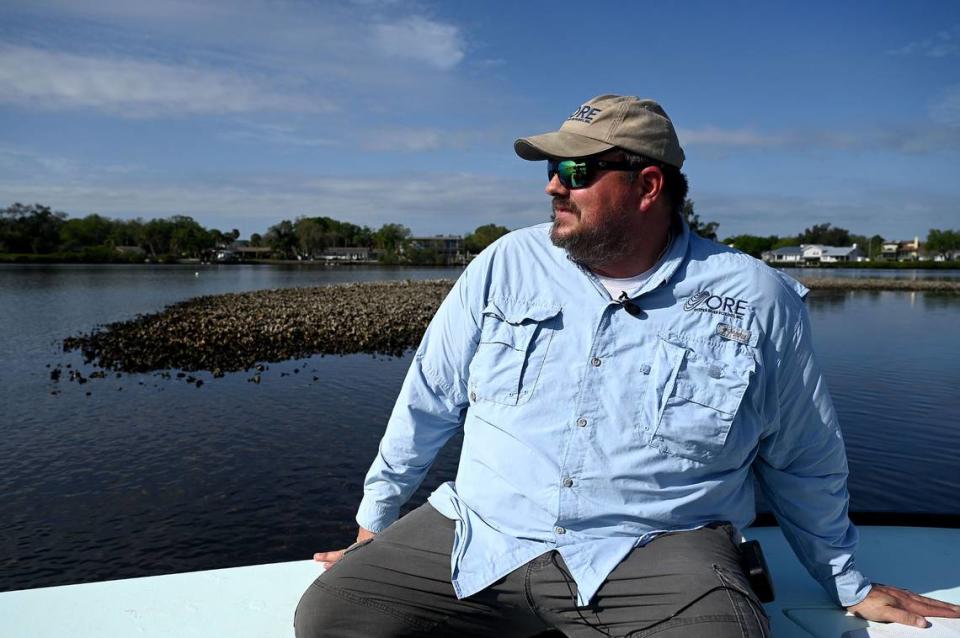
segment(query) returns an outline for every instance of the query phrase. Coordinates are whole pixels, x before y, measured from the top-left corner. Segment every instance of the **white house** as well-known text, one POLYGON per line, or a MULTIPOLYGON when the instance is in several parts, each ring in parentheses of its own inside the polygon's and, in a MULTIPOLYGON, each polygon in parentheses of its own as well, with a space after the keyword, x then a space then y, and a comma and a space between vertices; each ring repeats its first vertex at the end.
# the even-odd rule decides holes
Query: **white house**
POLYGON ((802 261, 801 246, 787 246, 764 252, 761 255, 762 260, 769 263, 799 263, 802 261))
POLYGON ((846 247, 823 246, 820 258, 820 261, 824 263, 851 262, 856 262, 863 261, 865 257, 863 252, 855 242, 852 246, 846 247))
POLYGON ((864 253, 856 244, 846 247, 827 246, 814 244, 801 244, 803 245, 784 247, 762 253, 761 258, 768 263, 793 263, 797 264, 851 262, 864 260, 864 253))
POLYGON ((815 263, 820 262, 824 251, 825 246, 812 244, 814 245, 801 245, 801 255, 803 263, 815 263))

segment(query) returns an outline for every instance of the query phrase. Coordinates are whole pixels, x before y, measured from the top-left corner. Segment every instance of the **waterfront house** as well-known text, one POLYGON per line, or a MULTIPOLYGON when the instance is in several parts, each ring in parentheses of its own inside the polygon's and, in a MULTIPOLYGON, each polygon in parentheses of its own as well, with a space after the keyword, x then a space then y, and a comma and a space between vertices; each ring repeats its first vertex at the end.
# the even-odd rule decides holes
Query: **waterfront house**
POLYGON ((881 250, 881 258, 885 260, 896 261, 925 261, 931 259, 917 236, 913 240, 901 241, 888 241, 883 244, 881 250))
POLYGON ((319 258, 330 261, 364 261, 372 259, 371 249, 367 247, 357 246, 351 247, 327 247, 321 254, 319 258))
POLYGON ((814 244, 806 245, 801 244, 801 261, 806 264, 809 263, 819 263, 822 257, 824 246, 814 244))
POLYGON ((865 255, 855 242, 852 246, 847 247, 823 246, 820 257, 820 261, 824 263, 851 262, 855 262, 864 261, 865 255))
POLYGON ((897 260, 900 242, 896 241, 886 241, 881 246, 880 258, 884 260, 894 261, 897 260))
POLYGON ((918 237, 916 237, 911 241, 907 241, 899 242, 897 259, 900 261, 917 261, 926 256, 918 237))
POLYGON ((800 246, 787 246, 768 251, 764 251, 760 256, 766 263, 800 263, 802 260, 802 252, 800 246))
POLYGON ((463 237, 458 235, 434 235, 436 236, 411 237, 408 242, 408 246, 414 249, 427 250, 432 251, 443 258, 444 262, 448 264, 463 264, 465 260, 463 237))
POLYGON ((234 251, 226 249, 217 249, 212 256, 212 261, 218 263, 233 263, 239 261, 240 258, 234 251))
POLYGON ((784 247, 762 253, 761 258, 768 263, 783 264, 787 263, 800 264, 835 263, 861 261, 865 259, 864 253, 856 244, 846 247, 829 246, 814 244, 801 244, 803 245, 784 247))
POLYGON ((960 248, 955 250, 949 250, 943 253, 939 253, 932 257, 933 261, 941 262, 946 261, 960 261, 960 248))
POLYGON ((233 253, 242 260, 249 259, 266 259, 270 257, 272 252, 272 249, 268 247, 255 247, 238 245, 234 245, 231 249, 233 253))

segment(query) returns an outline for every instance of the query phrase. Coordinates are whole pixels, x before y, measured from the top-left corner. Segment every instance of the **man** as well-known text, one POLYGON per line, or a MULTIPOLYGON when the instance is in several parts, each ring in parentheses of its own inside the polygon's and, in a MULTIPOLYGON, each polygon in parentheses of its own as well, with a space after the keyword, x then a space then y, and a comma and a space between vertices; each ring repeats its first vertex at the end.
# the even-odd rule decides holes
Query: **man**
POLYGON ((765 494, 798 556, 836 602, 867 618, 924 626, 921 614, 960 616, 959 608, 867 581, 853 563, 858 534, 847 518, 846 461, 837 419, 812 352, 803 286, 744 254, 692 235, 678 214, 688 187, 681 171, 684 156, 671 121, 657 102, 604 94, 577 108, 558 131, 517 140, 515 150, 524 160, 547 161, 554 222, 510 233, 475 258, 443 302, 419 346, 366 481, 358 515, 358 542, 345 551, 316 554, 329 568, 303 595, 295 621, 298 636, 527 636, 553 628, 569 636, 768 636, 768 621, 739 564, 738 532, 754 518, 754 485, 765 494), (462 426, 464 435, 458 475, 431 495, 428 503, 395 523, 400 508, 417 488, 442 445, 462 426))

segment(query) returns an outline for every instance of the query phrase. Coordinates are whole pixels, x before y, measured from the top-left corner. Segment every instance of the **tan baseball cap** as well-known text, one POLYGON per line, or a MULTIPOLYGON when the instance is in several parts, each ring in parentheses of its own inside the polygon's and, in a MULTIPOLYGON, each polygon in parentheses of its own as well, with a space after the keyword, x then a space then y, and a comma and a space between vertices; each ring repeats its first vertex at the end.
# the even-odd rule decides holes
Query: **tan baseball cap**
POLYGON ((595 97, 577 108, 566 120, 558 131, 517 139, 514 144, 515 151, 523 159, 537 161, 549 159, 587 157, 616 147, 681 168, 685 157, 671 120, 657 101, 629 96, 606 94, 595 97))

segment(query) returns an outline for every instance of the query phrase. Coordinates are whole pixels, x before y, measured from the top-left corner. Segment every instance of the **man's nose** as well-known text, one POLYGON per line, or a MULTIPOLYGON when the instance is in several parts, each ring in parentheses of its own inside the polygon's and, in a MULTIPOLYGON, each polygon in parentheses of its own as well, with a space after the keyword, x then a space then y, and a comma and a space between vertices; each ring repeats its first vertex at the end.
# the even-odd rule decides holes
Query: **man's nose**
POLYGON ((567 197, 569 194, 569 189, 564 186, 560 181, 559 177, 555 173, 544 190, 548 196, 555 197, 567 197))

